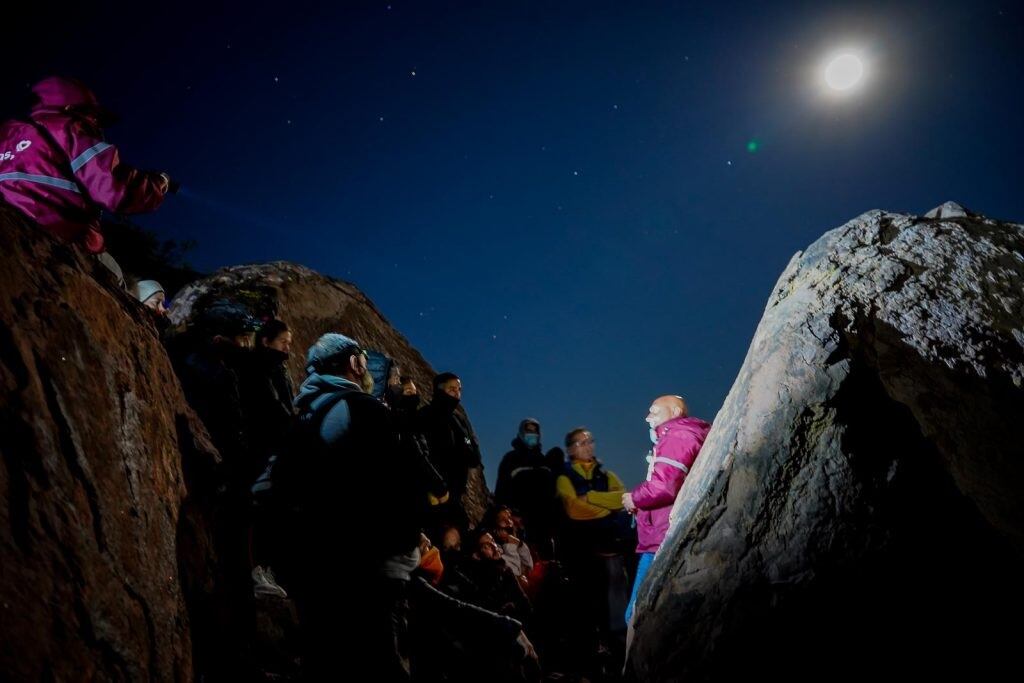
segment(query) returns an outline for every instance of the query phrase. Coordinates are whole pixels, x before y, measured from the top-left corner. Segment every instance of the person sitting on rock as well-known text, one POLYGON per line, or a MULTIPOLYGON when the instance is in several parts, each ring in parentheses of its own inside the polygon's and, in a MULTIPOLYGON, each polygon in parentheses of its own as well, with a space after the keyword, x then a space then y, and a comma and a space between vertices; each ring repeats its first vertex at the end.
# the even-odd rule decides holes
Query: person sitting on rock
POLYGON ((662 396, 652 403, 646 418, 653 447, 652 454, 648 456, 649 465, 645 482, 621 497, 626 511, 636 516, 638 539, 637 552, 640 556, 633 587, 625 617, 627 623, 631 622, 638 589, 669 529, 670 513, 676 498, 697 457, 711 427, 709 423, 694 417, 689 417, 686 403, 681 396, 662 396))
POLYGON ((95 95, 79 81, 61 77, 48 77, 31 87, 35 101, 27 118, 10 120, 0 125, 0 197, 57 237, 79 245, 113 273, 124 288, 124 277, 115 260, 106 252, 100 221, 102 210, 123 214, 147 212, 159 207, 172 184, 168 174, 139 171, 121 162, 118 149, 104 140, 103 129, 116 118, 101 106, 95 95))

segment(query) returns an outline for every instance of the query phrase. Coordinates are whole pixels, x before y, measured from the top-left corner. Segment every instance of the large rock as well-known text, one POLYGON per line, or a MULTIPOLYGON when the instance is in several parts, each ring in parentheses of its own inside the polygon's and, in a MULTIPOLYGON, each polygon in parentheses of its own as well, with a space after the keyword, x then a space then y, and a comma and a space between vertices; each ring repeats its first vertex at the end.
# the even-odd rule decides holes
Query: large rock
POLYGON ((1019 428, 1024 407, 1024 226, 984 219, 950 202, 921 217, 872 211, 831 232, 792 259, 775 288, 741 370, 674 509, 674 528, 641 591, 629 668, 642 681, 738 680, 741 676, 794 679, 922 677, 964 671, 977 679, 1017 667, 1024 567, 1024 449, 1019 428))
MULTIPOLYGON (((189 322, 197 311, 214 300, 225 298, 244 303, 252 314, 260 318, 277 317, 289 324, 293 334, 293 350, 289 367, 296 387, 305 376, 304 367, 305 350, 324 332, 340 332, 357 339, 364 347, 380 351, 394 359, 405 374, 412 376, 424 395, 429 396, 432 378, 436 373, 422 356, 384 317, 364 294, 352 284, 324 276, 302 266, 285 262, 229 267, 186 287, 175 296, 171 313, 172 320, 179 325, 189 322)), ((489 498, 481 468, 472 469, 463 503, 471 521, 478 522, 485 512, 489 498)))
POLYGON ((193 503, 193 486, 217 459, 203 428, 187 405, 153 326, 139 305, 110 283, 107 272, 68 246, 60 244, 6 209, 0 209, 0 422, 0 680, 192 680, 193 668, 189 620, 179 566, 210 590, 214 588, 208 569, 213 556, 202 517, 185 509, 193 503))

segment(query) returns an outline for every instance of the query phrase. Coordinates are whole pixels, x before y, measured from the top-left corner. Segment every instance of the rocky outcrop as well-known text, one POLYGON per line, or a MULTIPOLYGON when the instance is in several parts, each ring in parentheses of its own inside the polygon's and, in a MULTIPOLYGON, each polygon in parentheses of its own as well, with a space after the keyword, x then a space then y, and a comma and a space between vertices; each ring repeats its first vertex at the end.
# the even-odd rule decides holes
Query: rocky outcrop
POLYGON ((0 678, 7 680, 193 680, 189 614, 183 597, 192 579, 214 589, 209 568, 213 555, 202 517, 189 508, 218 456, 184 399, 155 329, 139 305, 112 284, 106 271, 73 249, 55 241, 7 209, 0 209, 0 428, 0 678), (179 565, 192 576, 184 587, 179 565))
MULTIPOLYGON (((213 301, 223 298, 244 303, 252 314, 259 318, 279 317, 288 324, 293 334, 293 351, 289 366, 296 387, 305 376, 304 367, 305 350, 324 332, 341 332, 358 340, 364 347, 382 352, 395 360, 405 374, 412 376, 424 395, 428 396, 434 371, 422 356, 384 317, 367 297, 354 285, 324 276, 302 266, 285 262, 229 267, 188 286, 176 295, 171 310, 172 319, 177 326, 188 322, 198 310, 213 301)), ((489 496, 481 468, 470 471, 470 480, 463 502, 471 521, 479 521, 488 505, 489 496)))
POLYGON ((962 671, 977 679, 1016 663, 1024 570, 1024 453, 1018 428, 1024 404, 1024 226, 989 220, 948 202, 923 217, 872 211, 829 233, 792 259, 772 294, 743 365, 674 509, 674 528, 641 591, 628 668, 637 679, 647 681, 737 680, 745 675, 789 680, 944 675, 962 671))

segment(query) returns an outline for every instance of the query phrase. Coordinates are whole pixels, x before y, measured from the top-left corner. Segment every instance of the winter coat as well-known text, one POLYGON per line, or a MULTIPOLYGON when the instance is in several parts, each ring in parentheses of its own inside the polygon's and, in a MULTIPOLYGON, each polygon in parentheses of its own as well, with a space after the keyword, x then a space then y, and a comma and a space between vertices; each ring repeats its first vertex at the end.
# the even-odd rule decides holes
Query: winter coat
POLYGON ((332 565, 336 549, 332 538, 352 536, 359 541, 361 564, 372 573, 390 558, 408 552, 418 546, 428 492, 421 481, 421 467, 401 445, 386 406, 349 380, 336 376, 313 373, 302 384, 295 402, 299 417, 288 457, 298 458, 297 495, 301 508, 299 526, 303 540, 301 552, 304 560, 319 567, 332 565))
POLYGON ((231 346, 217 346, 210 343, 205 343, 187 355, 176 367, 185 397, 204 424, 221 456, 224 478, 234 494, 246 491, 256 477, 251 475, 258 465, 250 459, 237 369, 243 365, 249 351, 231 346))
POLYGON ((430 459, 447 483, 450 497, 453 504, 457 505, 466 488, 469 469, 481 466, 481 456, 478 443, 466 417, 456 411, 457 404, 445 394, 437 393, 432 402, 419 410, 417 417, 420 431, 427 439, 430 459))
POLYGON ((655 553, 664 540, 669 528, 669 516, 677 495, 697 457, 711 426, 701 419, 692 417, 680 417, 665 422, 656 429, 657 440, 650 459, 646 481, 632 491, 632 499, 638 509, 637 514, 638 553, 655 553))
POLYGON ((160 206, 167 190, 167 180, 161 174, 139 171, 121 162, 117 148, 104 140, 101 129, 90 111, 98 108, 95 97, 88 89, 69 79, 53 78, 39 83, 34 90, 40 99, 27 120, 10 120, 0 126, 0 197, 59 238, 80 244, 88 253, 104 252, 104 242, 100 227, 101 210, 124 214, 150 211, 160 206))
POLYGON ((293 399, 295 394, 293 384, 286 365, 288 354, 266 347, 257 347, 239 373, 240 391, 246 425, 247 441, 264 462, 267 456, 282 452, 294 415, 293 399))
POLYGON ((554 450, 545 455, 539 446, 530 448, 517 436, 512 442, 512 450, 505 454, 499 466, 495 492, 498 504, 507 505, 523 516, 526 528, 532 534, 545 534, 556 526, 558 509, 555 488, 556 477, 562 465, 560 452, 554 450))

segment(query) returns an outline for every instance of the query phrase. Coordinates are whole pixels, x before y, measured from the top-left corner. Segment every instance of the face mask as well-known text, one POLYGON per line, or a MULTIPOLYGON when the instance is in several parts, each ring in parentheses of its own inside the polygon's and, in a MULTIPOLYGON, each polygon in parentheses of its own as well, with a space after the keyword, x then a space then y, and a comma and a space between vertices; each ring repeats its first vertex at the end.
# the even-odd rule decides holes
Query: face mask
POLYGON ((652 428, 649 429, 649 436, 652 443, 656 444, 658 440, 656 429, 652 427, 652 428))
POLYGON ((530 448, 538 447, 540 438, 538 434, 527 433, 523 435, 522 440, 525 445, 530 448))
POLYGON ((438 392, 435 396, 435 401, 438 401, 440 406, 453 410, 457 407, 460 402, 460 400, 449 395, 443 392, 438 392))

